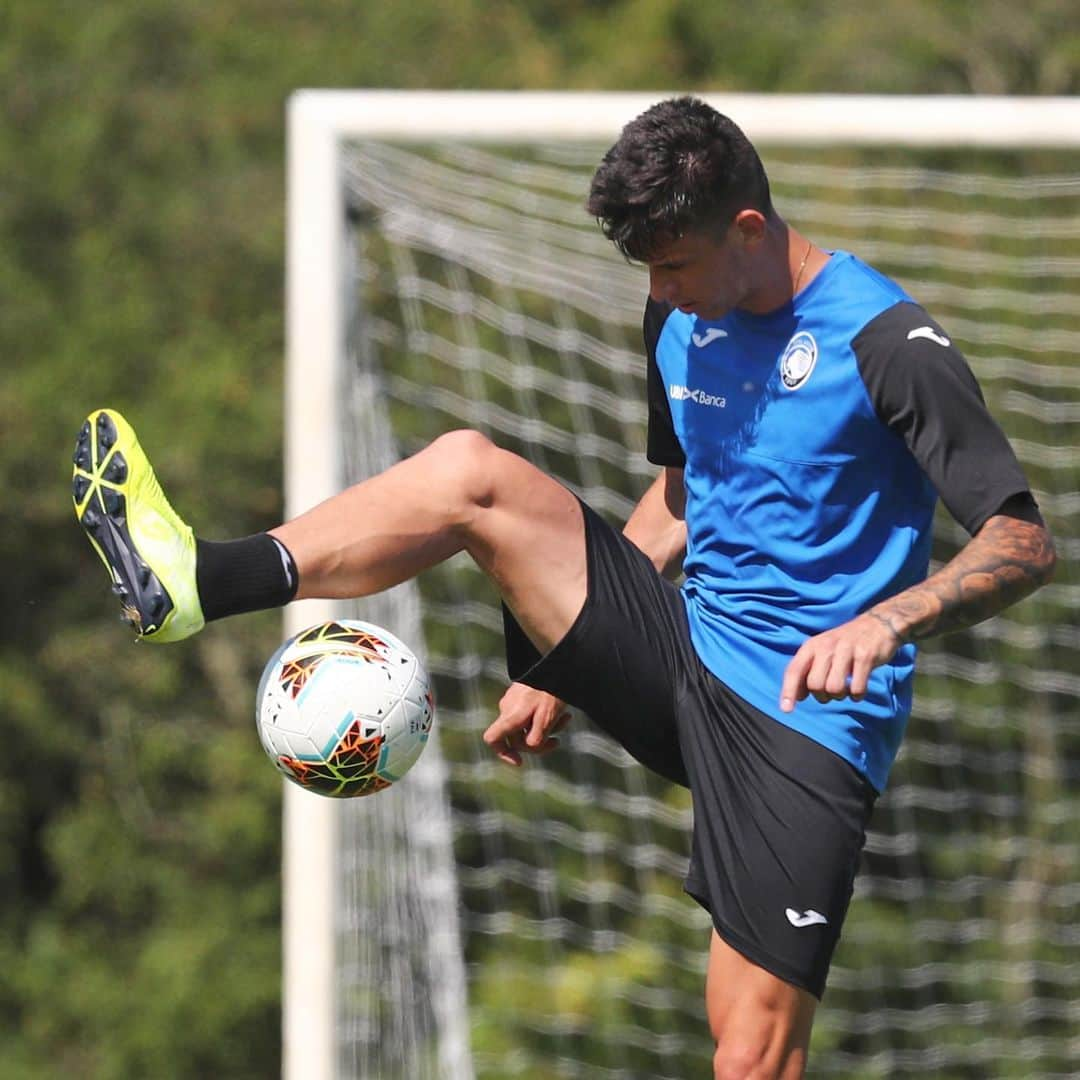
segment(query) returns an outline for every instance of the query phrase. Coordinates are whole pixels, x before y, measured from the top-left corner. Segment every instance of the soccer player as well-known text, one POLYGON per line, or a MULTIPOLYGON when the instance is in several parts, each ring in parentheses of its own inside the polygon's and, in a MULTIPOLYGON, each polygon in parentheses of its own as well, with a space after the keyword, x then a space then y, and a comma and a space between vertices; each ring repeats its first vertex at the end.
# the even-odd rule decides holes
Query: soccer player
POLYGON ((493 581, 504 599, 510 687, 484 740, 509 763, 550 748, 567 704, 579 707, 645 765, 693 792, 694 824, 687 888, 713 920, 705 991, 716 1077, 798 1077, 804 1070, 812 1020, 844 918, 871 809, 897 752, 910 706, 916 641, 993 616, 1049 579, 1055 560, 1052 542, 1007 439, 987 411, 974 377, 946 331, 901 288, 845 251, 825 251, 781 220, 756 150, 733 123, 694 98, 658 103, 627 126, 593 177, 588 206, 620 253, 649 267, 649 296, 644 316, 649 414, 648 455, 660 471, 619 534, 555 480, 475 432, 459 431, 266 534, 218 544, 198 540, 170 507, 130 426, 114 411, 94 412, 78 435, 73 493, 79 519, 109 570, 128 617, 147 640, 174 641, 194 633, 208 620, 306 597, 356 597, 388 588, 465 549, 493 581), (931 521, 937 496, 972 537, 955 558, 928 578, 931 521))

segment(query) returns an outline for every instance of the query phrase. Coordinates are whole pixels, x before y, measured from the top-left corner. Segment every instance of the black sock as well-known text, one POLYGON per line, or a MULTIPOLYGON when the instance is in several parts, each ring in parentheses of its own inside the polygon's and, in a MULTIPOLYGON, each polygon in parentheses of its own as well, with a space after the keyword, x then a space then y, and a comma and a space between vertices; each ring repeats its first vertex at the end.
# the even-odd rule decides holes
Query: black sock
POLYGON ((204 617, 207 622, 226 616, 285 605, 295 597, 298 584, 298 574, 292 556, 281 543, 267 533, 260 533, 240 539, 222 542, 206 541, 196 538, 196 574, 198 594, 204 617))

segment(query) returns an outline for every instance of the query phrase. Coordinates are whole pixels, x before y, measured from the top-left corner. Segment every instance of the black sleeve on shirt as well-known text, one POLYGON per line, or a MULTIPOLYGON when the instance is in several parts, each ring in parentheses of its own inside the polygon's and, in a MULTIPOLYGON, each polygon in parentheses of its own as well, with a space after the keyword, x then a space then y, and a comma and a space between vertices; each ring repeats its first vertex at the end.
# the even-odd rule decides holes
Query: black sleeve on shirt
POLYGON ((1039 514, 1023 471, 1005 434, 988 411, 978 385, 962 353, 949 341, 947 333, 918 305, 903 301, 884 311, 867 324, 852 341, 859 368, 879 420, 902 438, 957 522, 973 536, 989 517, 1003 510, 1026 520, 1039 514))
POLYGON ((643 326, 647 360, 647 389, 648 411, 647 459, 657 465, 682 468, 685 464, 685 454, 675 434, 666 390, 657 364, 656 355, 657 344, 664 324, 672 310, 670 305, 658 303, 649 298, 646 305, 643 326))
POLYGON ((1030 491, 1025 491, 1011 496, 1001 505, 995 513, 1025 521, 1045 528, 1045 522, 1039 510, 1038 505, 1030 491))

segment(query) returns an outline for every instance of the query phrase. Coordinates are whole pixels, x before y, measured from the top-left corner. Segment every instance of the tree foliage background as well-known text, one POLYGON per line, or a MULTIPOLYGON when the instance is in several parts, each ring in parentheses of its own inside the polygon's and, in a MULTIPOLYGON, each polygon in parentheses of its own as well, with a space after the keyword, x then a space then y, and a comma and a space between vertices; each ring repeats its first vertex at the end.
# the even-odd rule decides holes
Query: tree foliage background
POLYGON ((280 518, 284 104, 297 87, 550 88, 1067 94, 1080 90, 1080 19, 1071 0, 811 2, 703 5, 686 0, 525 0, 512 4, 467 0, 313 0, 304 4, 242 0, 103 0, 8 0, 0 9, 0 452, 6 496, 0 533, 5 620, 0 628, 0 697, 6 767, 0 773, 0 1077, 267 1077, 279 1071, 279 783, 254 740, 250 718, 256 674, 279 637, 274 613, 213 627, 184 647, 137 645, 114 617, 101 567, 74 523, 67 493, 74 434, 89 408, 114 404, 134 419, 181 512, 209 539, 268 528, 280 518))

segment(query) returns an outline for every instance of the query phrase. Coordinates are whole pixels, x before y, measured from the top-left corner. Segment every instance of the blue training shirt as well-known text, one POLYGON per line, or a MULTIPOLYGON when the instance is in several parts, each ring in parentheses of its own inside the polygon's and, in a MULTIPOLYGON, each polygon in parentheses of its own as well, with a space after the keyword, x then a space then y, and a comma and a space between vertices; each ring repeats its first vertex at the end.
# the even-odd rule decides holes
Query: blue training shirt
POLYGON ((684 467, 688 539, 683 590, 694 646, 710 671, 753 706, 838 753, 883 790, 911 708, 915 646, 903 645, 892 661, 873 670, 865 699, 820 703, 810 696, 785 715, 778 702, 784 669, 805 638, 840 625, 927 576, 933 515, 938 492, 959 522, 974 533, 1010 496, 1027 491, 1027 483, 1006 438, 989 414, 967 363, 938 324, 897 285, 846 252, 836 252, 815 278, 788 304, 764 316, 737 310, 711 322, 650 301, 644 319, 649 360, 649 458, 657 464, 684 467))

